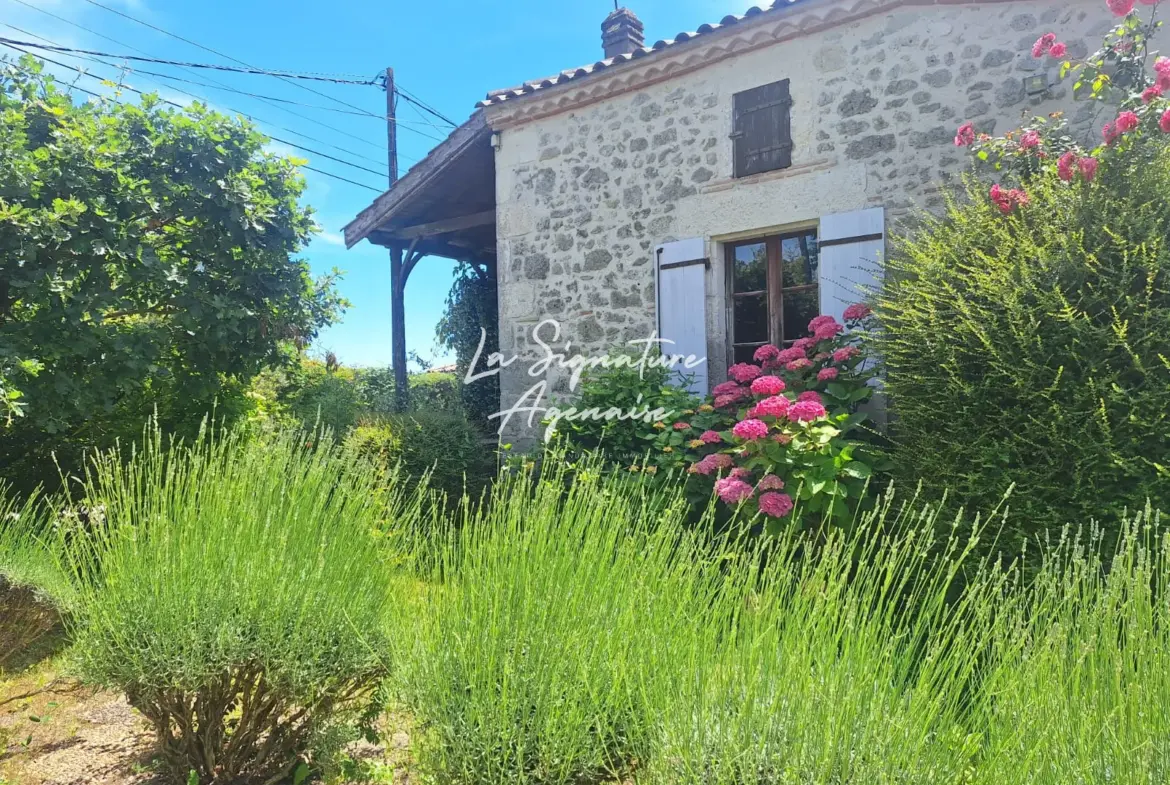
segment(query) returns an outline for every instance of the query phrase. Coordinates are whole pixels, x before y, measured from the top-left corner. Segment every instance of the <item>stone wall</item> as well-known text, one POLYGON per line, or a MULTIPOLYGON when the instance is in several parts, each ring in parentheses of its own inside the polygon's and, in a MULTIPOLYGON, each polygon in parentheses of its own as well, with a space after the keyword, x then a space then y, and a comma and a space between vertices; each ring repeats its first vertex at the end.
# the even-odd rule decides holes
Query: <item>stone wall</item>
MULTIPOLYGON (((726 304, 721 242, 814 223, 822 215, 884 204, 890 221, 906 215, 915 206, 938 207, 941 184, 968 164, 965 155, 952 145, 956 127, 969 119, 988 132, 1014 128, 1022 117, 1064 108, 1081 131, 1103 124, 1095 104, 1073 103, 1063 83, 1041 101, 1026 95, 1024 79, 1043 67, 1056 82, 1056 62, 1032 60, 1027 50, 1043 32, 1056 31, 1075 57, 1093 50, 1113 21, 1101 0, 1023 0, 1016 2, 906 6, 823 31, 738 54, 694 71, 543 118, 512 126, 502 119, 506 110, 488 109, 488 121, 501 129, 497 163, 501 352, 521 359, 501 374, 503 407, 510 407, 539 380, 525 373, 530 363, 545 352, 532 341, 532 328, 544 319, 558 319, 574 352, 602 353, 632 339, 648 337, 654 328, 653 247, 680 238, 704 237, 714 261, 708 280, 707 320, 712 381, 726 368, 726 304), (785 78, 791 79, 794 156, 790 170, 732 180, 732 97, 736 92, 785 78)), ((565 373, 551 373, 550 392, 567 393, 565 373)), ((508 439, 524 441, 522 430, 511 429, 508 439)))

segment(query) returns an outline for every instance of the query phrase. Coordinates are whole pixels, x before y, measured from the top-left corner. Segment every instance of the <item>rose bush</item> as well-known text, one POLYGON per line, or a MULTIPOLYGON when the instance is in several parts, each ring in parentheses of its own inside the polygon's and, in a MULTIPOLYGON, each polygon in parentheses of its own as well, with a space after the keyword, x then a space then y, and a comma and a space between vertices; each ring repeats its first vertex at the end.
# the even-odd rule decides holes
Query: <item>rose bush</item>
POLYGON ((697 492, 708 499, 713 490, 724 503, 751 513, 759 510, 773 531, 785 522, 813 526, 826 519, 846 521, 864 498, 866 485, 881 454, 855 437, 868 416, 856 410, 873 395, 871 381, 879 372, 865 350, 864 332, 873 317, 865 305, 853 305, 844 313, 849 329, 831 316, 819 316, 809 324, 809 334, 784 350, 767 344, 755 352, 754 363, 738 363, 728 370, 729 381, 715 387, 712 398, 684 420, 658 424, 657 451, 675 468, 687 466, 697 492))

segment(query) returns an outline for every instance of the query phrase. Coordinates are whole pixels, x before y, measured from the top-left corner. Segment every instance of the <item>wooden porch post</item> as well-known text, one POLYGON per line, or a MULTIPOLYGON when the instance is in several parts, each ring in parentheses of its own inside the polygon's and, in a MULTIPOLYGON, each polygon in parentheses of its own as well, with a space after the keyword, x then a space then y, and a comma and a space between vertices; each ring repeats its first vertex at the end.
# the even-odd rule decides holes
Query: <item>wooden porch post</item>
POLYGON ((390 252, 391 258, 391 278, 392 288, 391 295, 392 317, 392 361, 395 383, 395 406, 398 411, 405 412, 409 407, 409 393, 407 367, 407 355, 405 329, 404 294, 405 289, 404 250, 400 247, 393 247, 390 252))

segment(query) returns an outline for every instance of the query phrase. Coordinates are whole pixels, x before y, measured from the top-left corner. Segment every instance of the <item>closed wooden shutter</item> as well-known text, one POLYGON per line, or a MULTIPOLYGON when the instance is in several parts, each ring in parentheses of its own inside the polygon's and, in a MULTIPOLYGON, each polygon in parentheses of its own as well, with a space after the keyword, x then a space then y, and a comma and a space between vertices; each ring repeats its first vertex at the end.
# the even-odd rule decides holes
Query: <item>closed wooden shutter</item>
POLYGON ((786 168, 792 166, 791 110, 790 81, 786 79, 739 93, 734 96, 734 176, 739 177, 786 168))
POLYGON ((700 361, 689 369, 680 364, 674 366, 673 382, 680 387, 684 384, 694 394, 704 396, 709 392, 709 377, 707 361, 706 281, 709 264, 703 238, 695 238, 663 244, 656 249, 656 297, 658 337, 662 340, 661 349, 663 355, 691 356, 700 361))

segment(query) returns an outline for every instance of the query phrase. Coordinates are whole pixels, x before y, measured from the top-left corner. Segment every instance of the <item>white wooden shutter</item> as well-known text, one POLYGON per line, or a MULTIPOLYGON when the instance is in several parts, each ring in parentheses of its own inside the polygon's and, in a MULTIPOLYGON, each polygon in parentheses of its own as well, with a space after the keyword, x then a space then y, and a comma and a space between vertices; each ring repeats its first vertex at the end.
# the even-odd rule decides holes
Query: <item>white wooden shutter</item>
POLYGON ((842 322, 844 310, 851 304, 864 300, 879 283, 881 278, 880 266, 885 257, 884 208, 879 207, 821 217, 818 238, 820 250, 819 266, 820 314, 833 316, 842 322))
POLYGON ((694 394, 705 395, 709 392, 707 355, 706 280, 710 263, 706 255, 706 246, 702 237, 663 244, 656 249, 656 294, 657 328, 663 355, 693 356, 703 361, 689 370, 681 364, 675 366, 677 381, 681 385, 684 377, 692 377, 689 388, 694 394))

